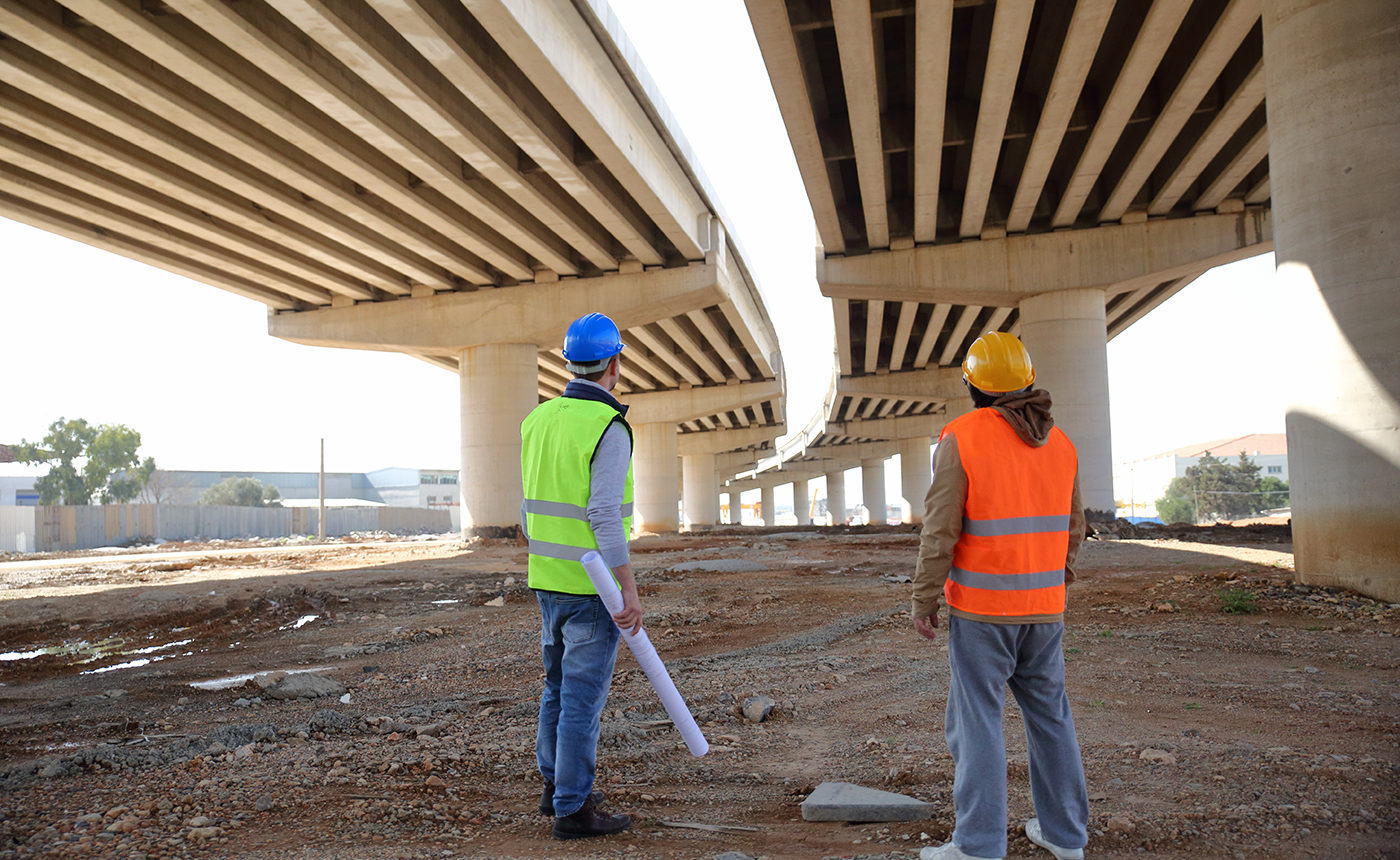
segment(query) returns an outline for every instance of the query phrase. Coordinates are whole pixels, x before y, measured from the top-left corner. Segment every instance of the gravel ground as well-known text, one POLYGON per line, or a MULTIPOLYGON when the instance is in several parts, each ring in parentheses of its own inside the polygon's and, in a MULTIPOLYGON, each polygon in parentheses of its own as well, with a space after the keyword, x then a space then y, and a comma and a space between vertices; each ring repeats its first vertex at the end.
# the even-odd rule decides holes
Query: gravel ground
MULTIPOLYGON (((731 530, 699 536, 649 536, 633 545, 649 632, 713 745, 708 757, 689 756, 632 657, 623 651, 602 728, 598 781, 612 808, 634 814, 633 830, 604 840, 559 844, 535 809, 540 786, 532 754, 539 683, 538 612, 524 581, 524 551, 509 541, 389 541, 231 553, 197 545, 176 560, 139 552, 112 562, 55 557, 51 566, 0 566, 0 808, 0 857, 198 858, 626 857, 631 858, 912 858, 951 832, 951 764, 941 732, 947 678, 946 647, 917 638, 907 619, 908 584, 918 538, 906 527, 837 530, 731 530), (933 802, 930 821, 857 825, 802 822, 799 802, 823 780, 852 781, 933 802), (315 669, 304 675, 202 688, 190 684, 258 672, 315 669), (315 675, 331 680, 319 698, 275 698, 315 675), (760 723, 744 718, 743 705, 760 696, 773 704, 760 723)), ((1399 607, 1293 582, 1291 548, 1277 530, 1223 535, 1219 530, 1087 544, 1065 634, 1070 690, 1090 785, 1092 857, 1400 857, 1399 607)), ((1049 857, 1025 839, 1017 825, 1031 814, 1024 738, 1014 703, 1007 710, 1011 812, 1009 857, 1049 857)))

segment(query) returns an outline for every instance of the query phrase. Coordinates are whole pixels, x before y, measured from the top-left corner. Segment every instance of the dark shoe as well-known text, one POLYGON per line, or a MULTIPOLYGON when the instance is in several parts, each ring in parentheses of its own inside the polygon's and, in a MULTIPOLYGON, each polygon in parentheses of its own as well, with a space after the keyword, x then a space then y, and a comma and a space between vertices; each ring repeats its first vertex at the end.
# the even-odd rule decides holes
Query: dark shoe
MULTIPOLYGON (((546 781, 543 788, 539 804, 538 810, 541 815, 554 817, 553 798, 555 787, 554 783, 546 781)), ((600 806, 606 802, 606 797, 603 792, 595 790, 590 793, 589 798, 595 805, 600 806)))
POLYGON ((590 796, 579 810, 568 816, 556 817, 552 832, 555 839, 576 839, 610 835, 627 829, 630 825, 630 816, 623 814, 613 815, 600 811, 590 796))

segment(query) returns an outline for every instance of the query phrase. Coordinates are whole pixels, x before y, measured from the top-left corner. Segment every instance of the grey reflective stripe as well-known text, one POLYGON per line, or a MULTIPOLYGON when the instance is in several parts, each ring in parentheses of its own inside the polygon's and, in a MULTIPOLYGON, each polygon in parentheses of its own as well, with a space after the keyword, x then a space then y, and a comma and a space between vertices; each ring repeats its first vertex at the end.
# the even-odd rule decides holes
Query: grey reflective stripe
MULTIPOLYGON (((587 521, 587 508, 569 503, 530 499, 524 499, 523 510, 528 514, 537 514, 582 520, 587 521)), ((621 517, 631 517, 633 507, 631 503, 626 503, 620 506, 621 517)))
POLYGON ((533 555, 550 558, 574 561, 580 561, 584 555, 591 551, 597 551, 591 548, 582 548, 563 544, 531 539, 529 543, 528 552, 533 555))
POLYGON ((568 503, 531 499, 524 499, 524 512, 536 514, 577 519, 586 519, 586 508, 568 503))
POLYGON ((1041 572, 1021 574, 991 574, 969 571, 952 566, 948 578, 962 586, 1001 591, 1035 589, 1064 585, 1064 569, 1041 572))
POLYGON ((1004 536, 1022 534, 1068 531, 1070 516, 1068 514, 1053 516, 1017 517, 997 519, 975 520, 963 518, 963 533, 972 536, 1004 536))

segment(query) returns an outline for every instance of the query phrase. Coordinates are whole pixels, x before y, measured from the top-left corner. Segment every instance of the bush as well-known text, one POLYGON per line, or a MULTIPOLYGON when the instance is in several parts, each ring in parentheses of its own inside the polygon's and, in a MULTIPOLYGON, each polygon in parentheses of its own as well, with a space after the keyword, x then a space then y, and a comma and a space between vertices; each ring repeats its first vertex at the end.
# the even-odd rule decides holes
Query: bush
POLYGON ((264 486, 259 480, 249 477, 232 477, 215 484, 203 493, 198 500, 198 504, 256 507, 281 507, 280 493, 274 485, 264 486))
POLYGON ((1238 588, 1223 589, 1220 596, 1222 603, 1220 609, 1223 613, 1238 614, 1249 614, 1256 611, 1256 596, 1246 589, 1238 588))

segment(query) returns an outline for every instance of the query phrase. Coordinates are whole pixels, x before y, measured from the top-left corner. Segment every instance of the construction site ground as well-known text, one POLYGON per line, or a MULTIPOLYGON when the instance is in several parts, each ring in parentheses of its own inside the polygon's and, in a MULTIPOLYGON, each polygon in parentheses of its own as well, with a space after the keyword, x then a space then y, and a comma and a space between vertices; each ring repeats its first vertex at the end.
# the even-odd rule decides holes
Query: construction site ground
MULTIPOLYGON (((556 842, 541 814, 533 741, 541 677, 537 605, 525 581, 526 551, 510 540, 376 539, 324 544, 225 543, 0 559, 0 857, 237 858, 624 857, 910 858, 951 835, 952 764, 942 734, 948 672, 946 647, 915 635, 907 611, 918 536, 909 525, 839 529, 730 529, 694 535, 643 536, 632 545, 648 631, 712 745, 704 758, 691 757, 632 656, 623 649, 602 723, 597 787, 635 822, 627 833, 594 841, 556 842), (800 802, 821 781, 848 781, 931 801, 935 814, 927 821, 853 824, 803 821, 800 802), (344 696, 279 700, 236 675, 310 668, 344 686, 344 696), (745 721, 740 707, 758 695, 776 703, 764 721, 745 721)), ((1071 594, 1064 642, 1068 681, 1092 801, 1088 857, 1400 857, 1400 609, 1344 591, 1295 584, 1286 525, 1242 529, 1123 530, 1086 543, 1071 594)), ((1050 857, 1025 839, 1019 824, 1032 814, 1025 740, 1015 702, 1008 702, 1009 857, 1050 857)))

